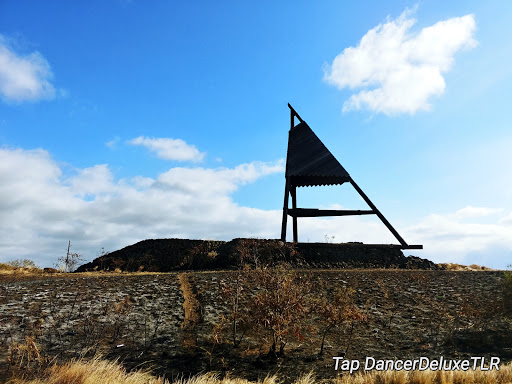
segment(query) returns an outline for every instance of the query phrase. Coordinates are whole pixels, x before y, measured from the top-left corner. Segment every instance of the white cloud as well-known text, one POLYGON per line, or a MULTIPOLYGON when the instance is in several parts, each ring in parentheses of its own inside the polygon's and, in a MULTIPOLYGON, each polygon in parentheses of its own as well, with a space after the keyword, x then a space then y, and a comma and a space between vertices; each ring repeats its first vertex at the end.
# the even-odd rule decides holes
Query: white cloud
POLYGON ((268 211, 238 206, 230 195, 240 187, 276 172, 284 172, 283 160, 272 163, 255 162, 231 168, 208 169, 204 168, 173 168, 155 178, 136 176, 131 179, 115 180, 108 166, 104 164, 78 170, 68 178, 47 151, 0 148, 0 231, 0 260, 31 258, 43 265, 50 266, 64 252, 68 239, 72 242, 74 249, 92 259, 101 248, 115 250, 143 239, 176 237, 230 239, 243 236, 276 237, 280 218, 280 211, 268 211))
POLYGON ((186 143, 186 142, 180 139, 164 138, 151 138, 140 136, 127 142, 132 145, 140 145, 145 147, 149 150, 156 153, 159 158, 167 160, 201 162, 206 154, 201 152, 194 146, 186 143))
POLYGON ((478 207, 468 206, 455 212, 455 216, 460 219, 469 218, 484 217, 499 213, 503 211, 502 209, 497 209, 482 207, 478 207))
POLYGON ((0 35, 0 96, 4 101, 13 102, 34 101, 54 98, 56 92, 51 82, 53 75, 50 66, 45 58, 37 51, 24 56, 19 55, 10 49, 6 43, 6 39, 0 35))
POLYGON ((284 172, 284 159, 272 164, 260 162, 255 162, 248 164, 243 164, 231 169, 225 168, 210 169, 200 168, 183 168, 179 167, 173 168, 159 176, 156 182, 156 185, 186 193, 192 193, 205 196, 228 194, 234 192, 239 186, 256 181, 260 177, 274 173, 284 172))
POLYGON ((497 217, 489 223, 489 216, 502 212, 504 210, 481 207, 477 208, 469 206, 450 214, 433 214, 426 217, 418 224, 409 228, 404 231, 408 238, 425 245, 424 257, 428 257, 437 262, 457 262, 463 264, 475 264, 475 257, 479 257, 479 262, 484 265, 499 268, 504 268, 512 262, 512 221, 506 219, 512 217, 512 213, 504 217, 497 217), (507 253, 509 257, 507 262, 507 253))
MULTIPOLYGON (((254 162, 231 168, 172 168, 154 178, 136 176, 130 179, 115 180, 107 164, 97 165, 76 171, 74 175, 66 177, 60 167, 47 151, 0 148, 0 261, 29 257, 44 266, 50 266, 66 251, 67 241, 71 240, 74 250, 83 253, 89 259, 96 257, 102 247, 112 251, 148 238, 209 238, 227 240, 237 237, 279 238, 280 234, 282 213, 281 209, 265 210, 240 206, 232 198, 232 193, 246 184, 255 182, 267 175, 284 172, 284 160, 272 163, 254 162)), ((404 227, 392 217, 387 217, 409 244, 424 244, 424 251, 411 251, 416 255, 440 262, 478 263, 489 266, 505 268, 512 260, 505 258, 512 253, 512 212, 492 208, 468 206, 448 214, 433 214, 419 220, 417 225, 404 227)), ((299 240, 306 242, 322 242, 333 235, 336 242, 357 241, 368 243, 397 243, 396 239, 375 216, 363 217, 305 218, 299 220, 299 240)), ((288 220, 288 240, 291 236, 291 220, 288 220)))
POLYGON ((333 63, 325 69, 324 80, 340 88, 361 89, 358 93, 353 94, 344 104, 343 111, 366 109, 390 115, 402 113, 414 114, 417 110, 426 110, 430 108, 429 99, 433 96, 439 96, 444 92, 446 84, 442 74, 450 70, 454 61, 453 55, 462 48, 473 48, 476 44, 473 35, 476 28, 474 15, 452 18, 422 29, 419 33, 413 34, 410 30, 417 21, 411 17, 411 11, 405 11, 399 18, 380 24, 366 33, 357 47, 348 47, 334 59, 333 63))
POLYGON ((71 190, 76 196, 98 195, 107 194, 114 191, 115 189, 111 172, 106 164, 102 164, 81 170, 70 181, 71 190))
POLYGON ((120 137, 116 136, 115 138, 105 143, 106 146, 111 149, 115 149, 120 140, 120 137))
MULTIPOLYGON (((501 224, 505 224, 512 225, 512 211, 511 213, 504 217, 499 220, 500 225, 501 224)), ((512 263, 512 260, 511 261, 512 263)))

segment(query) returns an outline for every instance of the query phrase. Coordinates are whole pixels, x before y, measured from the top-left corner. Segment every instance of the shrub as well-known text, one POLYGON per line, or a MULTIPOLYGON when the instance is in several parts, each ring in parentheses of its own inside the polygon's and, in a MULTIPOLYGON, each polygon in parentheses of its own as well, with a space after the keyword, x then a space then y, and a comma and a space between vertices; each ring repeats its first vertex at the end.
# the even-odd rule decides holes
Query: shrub
POLYGON ((14 267, 8 263, 0 263, 0 271, 11 271, 15 269, 15 267, 14 267))
POLYGON ((192 248, 185 256, 181 263, 180 267, 184 269, 201 269, 214 268, 218 262, 218 245, 215 241, 207 240, 208 241, 203 241, 198 245, 192 248))
POLYGON ((290 335, 302 341, 305 328, 304 321, 307 315, 311 290, 311 284, 310 279, 305 278, 289 268, 285 263, 275 267, 258 269, 252 272, 252 278, 260 290, 250 299, 249 308, 256 327, 270 331, 272 343, 268 356, 284 356, 284 348, 290 335))
POLYGON ((9 261, 6 263, 5 264, 14 268, 38 268, 38 267, 32 260, 28 259, 16 259, 18 260, 13 260, 9 261))
POLYGON ((239 346, 248 328, 251 317, 248 306, 246 304, 248 300, 248 295, 250 291, 248 288, 249 274, 250 273, 248 269, 241 269, 236 272, 235 278, 225 281, 219 282, 222 296, 228 302, 228 306, 230 311, 229 315, 230 329, 230 341, 235 348, 239 346))
MULTIPOLYGON (((319 322, 323 325, 323 329, 321 330, 322 338, 319 355, 323 354, 325 338, 330 331, 350 321, 352 322, 352 332, 355 321, 362 321, 366 318, 363 312, 355 305, 354 298, 355 289, 344 286, 343 288, 337 288, 332 295, 323 295, 314 299, 313 312, 319 315, 319 322)), ((348 351, 350 340, 346 350, 348 351)))
POLYGON ((240 268, 245 265, 249 265, 257 269, 261 267, 267 267, 281 263, 288 263, 293 260, 296 259, 299 254, 294 243, 288 243, 278 240, 266 240, 246 238, 246 239, 237 239, 233 240, 235 243, 234 255, 236 265, 240 268))

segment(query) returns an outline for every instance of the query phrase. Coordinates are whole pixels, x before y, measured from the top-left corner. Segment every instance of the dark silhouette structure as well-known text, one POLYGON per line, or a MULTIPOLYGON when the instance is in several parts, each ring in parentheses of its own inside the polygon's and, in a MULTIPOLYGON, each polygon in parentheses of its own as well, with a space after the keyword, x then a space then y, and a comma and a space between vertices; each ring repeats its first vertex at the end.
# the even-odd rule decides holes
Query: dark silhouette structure
POLYGON ((423 245, 408 245, 404 240, 355 182, 347 172, 290 104, 289 105, 291 116, 291 123, 288 144, 286 170, 286 178, 281 237, 281 241, 286 241, 287 219, 291 215, 293 222, 293 241, 298 242, 297 217, 343 216, 376 214, 400 243, 397 247, 401 249, 422 249, 423 245), (346 182, 350 183, 371 209, 367 210, 325 210, 305 208, 297 208, 296 193, 296 187, 313 186, 340 185, 346 182), (290 194, 292 199, 292 208, 289 208, 289 198, 290 194), (295 126, 295 117, 300 122, 295 126))

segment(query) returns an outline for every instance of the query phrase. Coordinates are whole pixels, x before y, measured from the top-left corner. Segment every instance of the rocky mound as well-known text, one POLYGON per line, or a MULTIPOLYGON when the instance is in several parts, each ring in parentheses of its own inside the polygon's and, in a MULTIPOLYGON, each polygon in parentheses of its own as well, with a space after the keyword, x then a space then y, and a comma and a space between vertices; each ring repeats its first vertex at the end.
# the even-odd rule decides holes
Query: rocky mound
POLYGON ((145 240, 99 257, 93 261, 79 267, 77 272, 97 270, 109 270, 166 272, 178 270, 231 269, 246 264, 256 266, 261 263, 270 264, 286 262, 297 268, 387 268, 437 270, 442 268, 428 260, 413 256, 405 257, 401 250, 391 245, 368 245, 360 243, 344 243, 340 244, 322 243, 286 243, 279 240, 251 239, 235 239, 228 242, 207 240, 171 239, 152 239, 145 240))
POLYGON ((340 244, 324 243, 299 243, 298 248, 301 255, 307 262, 307 266, 315 268, 385 268, 435 270, 445 269, 429 260, 414 256, 410 256, 406 257, 400 249, 392 245, 371 245, 360 243, 344 243, 340 244))

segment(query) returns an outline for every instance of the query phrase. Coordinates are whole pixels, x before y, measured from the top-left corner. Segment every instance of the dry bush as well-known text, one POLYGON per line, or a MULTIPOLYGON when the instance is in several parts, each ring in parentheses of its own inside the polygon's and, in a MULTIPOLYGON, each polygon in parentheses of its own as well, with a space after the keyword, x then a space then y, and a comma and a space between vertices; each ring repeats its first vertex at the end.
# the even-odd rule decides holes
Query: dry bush
POLYGON ((28 259, 15 259, 17 260, 12 260, 5 263, 0 263, 0 274, 6 275, 15 274, 24 274, 41 273, 42 271, 32 260, 28 259))
POLYGON ((286 263, 272 267, 263 265, 260 260, 259 268, 253 269, 246 263, 243 268, 236 271, 233 278, 219 283, 222 297, 227 305, 228 311, 223 322, 223 327, 228 335, 224 340, 235 347, 239 346, 246 334, 251 330, 258 340, 261 349, 265 344, 270 343, 267 357, 283 357, 286 344, 294 338, 302 343, 311 343, 315 334, 320 333, 320 354, 323 353, 325 339, 329 332, 344 325, 351 327, 347 348, 356 323, 367 318, 355 304, 354 296, 355 290, 351 288, 341 288, 330 291, 325 281, 314 282, 309 273, 301 273, 291 269, 286 263), (327 294, 318 295, 319 290, 327 294))
POLYGON ((250 300, 249 307, 254 323, 257 328, 269 330, 272 344, 268 354, 272 356, 284 356, 284 348, 288 341, 290 335, 302 341, 306 326, 305 321, 307 317, 312 292, 310 279, 300 275, 285 265, 281 265, 271 268, 262 268, 252 271, 251 278, 255 283, 259 290, 250 300))
POLYGON ((234 279, 230 279, 227 281, 222 280, 220 283, 220 291, 223 299, 228 302, 228 307, 230 312, 227 319, 230 323, 230 342, 235 348, 239 346, 248 330, 251 317, 247 303, 249 299, 249 295, 250 291, 248 286, 248 278, 250 273, 248 269, 237 270, 234 279))
POLYGON ((200 244, 192 248, 184 257, 180 265, 180 269, 206 269, 215 267, 218 262, 218 245, 216 241, 211 240, 207 240, 200 243, 200 244))
POLYGON ((38 267, 32 260, 28 259, 19 259, 15 260, 9 261, 6 264, 12 267, 17 268, 31 268, 38 269, 38 267))
MULTIPOLYGON (((337 288, 333 293, 312 298, 312 312, 319 316, 318 321, 324 327, 321 331, 322 338, 319 355, 323 355, 325 339, 329 331, 345 324, 351 322, 351 336, 356 322, 365 320, 366 316, 356 305, 354 301, 354 296, 355 290, 352 288, 344 287, 342 288, 337 288)), ((349 339, 345 354, 351 344, 349 339)))
POLYGON ((439 266, 447 270, 452 271, 489 271, 493 269, 487 267, 478 265, 476 264, 472 264, 468 266, 455 263, 440 263, 439 266))
POLYGON ((8 263, 0 263, 0 271, 4 271, 9 272, 7 271, 12 271, 16 268, 14 267, 8 263))
POLYGON ((249 239, 239 239, 236 244, 235 251, 236 264, 241 268, 245 265, 249 265, 257 269, 263 267, 267 267, 281 263, 289 263, 291 260, 296 259, 299 254, 294 243, 289 243, 278 240, 269 240, 249 239))
POLYGON ((37 375, 48 364, 49 360, 48 358, 41 356, 40 349, 36 342, 36 337, 26 335, 23 343, 19 342, 14 342, 10 344, 7 360, 12 377, 23 377, 27 375, 37 375))

